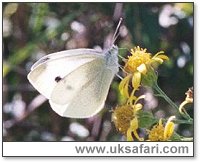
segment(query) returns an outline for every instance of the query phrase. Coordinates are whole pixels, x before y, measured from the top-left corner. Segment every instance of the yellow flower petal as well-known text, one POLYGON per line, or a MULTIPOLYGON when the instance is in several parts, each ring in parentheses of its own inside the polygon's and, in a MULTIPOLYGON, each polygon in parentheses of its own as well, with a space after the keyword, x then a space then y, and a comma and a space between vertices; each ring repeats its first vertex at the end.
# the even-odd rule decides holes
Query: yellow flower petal
POLYGON ((130 96, 127 101, 128 106, 129 105, 133 105, 133 101, 134 101, 138 98, 135 96, 134 95, 135 90, 133 90, 130 96))
POLYGON ((163 60, 169 60, 169 58, 165 55, 159 55, 155 58, 159 58, 163 60))
POLYGON ((145 74, 147 73, 147 69, 145 64, 144 63, 142 64, 141 65, 137 67, 137 69, 140 73, 145 74))
POLYGON ((169 60, 169 59, 166 55, 162 54, 165 52, 161 51, 157 53, 157 54, 152 57, 152 61, 155 61, 160 63, 161 64, 162 64, 164 60, 169 60))
POLYGON ((184 114, 184 108, 183 108, 187 103, 188 105, 188 101, 184 101, 180 104, 179 108, 179 112, 182 114, 184 114))
POLYGON ((134 89, 138 89, 140 87, 141 79, 141 73, 140 72, 136 72, 133 74, 132 81, 132 85, 134 89))
POLYGON ((128 88, 130 79, 132 75, 131 74, 127 76, 120 82, 119 87, 120 93, 124 96, 128 98, 129 96, 128 88))
POLYGON ((157 52, 152 58, 154 58, 158 56, 159 55, 164 54, 164 51, 159 51, 161 52, 157 52))
POLYGON ((138 119, 136 117, 132 120, 131 120, 130 124, 130 128, 133 130, 139 129, 138 128, 138 119))
POLYGON ((180 104, 179 108, 179 112, 182 114, 187 114, 185 109, 184 108, 185 105, 191 103, 193 103, 193 89, 191 86, 191 89, 190 87, 186 93, 185 92, 186 96, 186 97, 184 101, 180 104))
POLYGON ((135 105, 134 104, 133 111, 134 109, 134 114, 135 114, 140 110, 142 109, 143 105, 139 103, 135 105))
POLYGON ((174 131, 174 124, 175 123, 171 122, 175 117, 176 116, 171 116, 168 120, 165 126, 164 133, 164 139, 167 140, 171 137, 174 131))
POLYGON ((138 126, 138 120, 136 116, 130 123, 130 131, 131 129, 133 133, 137 140, 142 141, 143 141, 143 138, 140 138, 137 132, 138 126))
POLYGON ((159 58, 155 58, 151 60, 158 62, 160 64, 164 63, 163 62, 163 59, 159 58))
POLYGON ((138 97, 135 101, 134 106, 140 99, 144 99, 145 97, 145 95, 142 95, 138 97))
POLYGON ((167 140, 171 137, 174 131, 174 123, 173 122, 169 122, 168 125, 165 126, 164 135, 164 139, 167 140))
POLYGON ((131 128, 130 127, 127 131, 127 136, 126 134, 127 138, 127 141, 133 141, 132 132, 131 128))
POLYGON ((162 121, 162 117, 159 121, 159 125, 158 123, 159 126, 163 126, 162 121))

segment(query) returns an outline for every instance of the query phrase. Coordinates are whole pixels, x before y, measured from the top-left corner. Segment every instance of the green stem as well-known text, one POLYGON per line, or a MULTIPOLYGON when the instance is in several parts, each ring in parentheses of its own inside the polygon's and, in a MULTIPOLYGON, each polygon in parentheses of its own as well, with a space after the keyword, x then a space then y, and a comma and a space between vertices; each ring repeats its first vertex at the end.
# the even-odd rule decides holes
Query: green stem
POLYGON ((193 124, 193 121, 189 120, 191 121, 186 120, 182 120, 177 119, 173 120, 175 122, 173 123, 180 124, 193 124))
POLYGON ((160 95, 162 97, 175 109, 179 112, 179 109, 177 105, 163 92, 157 84, 156 82, 153 86, 153 87, 160 95))
POLYGON ((192 136, 191 138, 182 138, 181 141, 193 141, 193 140, 192 136))
MULTIPOLYGON (((164 93, 160 88, 157 83, 157 81, 153 86, 154 89, 158 92, 160 96, 164 98, 174 109, 176 109, 177 112, 180 113, 179 111, 179 107, 164 93)), ((186 119, 187 119, 189 124, 192 124, 193 123, 193 119, 188 115, 190 114, 181 114, 181 116, 182 116, 186 119)))

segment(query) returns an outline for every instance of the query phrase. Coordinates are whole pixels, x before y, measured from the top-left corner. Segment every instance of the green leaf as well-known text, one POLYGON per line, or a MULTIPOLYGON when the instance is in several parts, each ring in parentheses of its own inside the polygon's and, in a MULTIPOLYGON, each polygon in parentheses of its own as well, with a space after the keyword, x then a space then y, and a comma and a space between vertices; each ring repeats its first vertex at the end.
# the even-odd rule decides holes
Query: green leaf
POLYGON ((171 137, 170 140, 173 141, 181 141, 181 139, 182 137, 178 134, 175 132, 174 133, 171 137))
POLYGON ((138 114, 139 123, 139 127, 142 128, 148 128, 152 127, 153 123, 154 124, 159 120, 155 118, 151 112, 144 111, 140 111, 138 114))

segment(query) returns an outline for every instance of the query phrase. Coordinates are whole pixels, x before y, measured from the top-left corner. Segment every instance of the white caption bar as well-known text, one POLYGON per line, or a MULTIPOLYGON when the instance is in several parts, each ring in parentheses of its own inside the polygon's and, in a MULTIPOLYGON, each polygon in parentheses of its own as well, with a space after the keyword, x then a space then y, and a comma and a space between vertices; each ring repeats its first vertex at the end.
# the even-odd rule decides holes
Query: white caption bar
POLYGON ((3 142, 3 157, 10 156, 194 156, 193 149, 193 142, 3 142))

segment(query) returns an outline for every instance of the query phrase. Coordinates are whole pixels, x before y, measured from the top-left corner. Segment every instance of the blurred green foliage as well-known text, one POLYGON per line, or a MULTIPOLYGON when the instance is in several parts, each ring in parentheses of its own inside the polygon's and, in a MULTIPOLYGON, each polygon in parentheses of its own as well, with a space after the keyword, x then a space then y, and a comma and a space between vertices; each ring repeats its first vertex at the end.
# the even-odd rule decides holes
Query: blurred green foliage
MULTIPOLYGON (((89 119, 80 120, 63 118, 54 113, 47 102, 35 108, 34 112, 30 112, 24 117, 30 107, 30 103, 39 93, 31 87, 26 77, 32 64, 41 57, 46 54, 63 50, 82 47, 93 48, 99 46, 103 48, 108 46, 108 42, 113 34, 117 23, 120 17, 123 17, 123 27, 119 37, 116 42, 119 47, 131 49, 130 48, 138 45, 143 48, 147 48, 153 55, 162 49, 169 56, 170 61, 160 67, 158 71, 159 75, 159 85, 173 100, 179 104, 184 100, 187 89, 193 85, 193 60, 194 56, 193 9, 193 3, 84 3, 3 3, 3 107, 4 141, 62 141, 67 140, 96 141, 100 140, 105 141, 114 141, 125 140, 116 131, 111 121, 111 112, 107 111, 124 101, 120 96, 117 85, 120 81, 117 77, 111 87, 106 103, 105 109, 98 115, 89 119), (72 128, 80 127, 76 122, 83 127, 82 133, 86 135, 81 137, 81 133, 76 133, 72 128), (88 135, 84 129, 89 131, 88 135)), ((152 109, 152 112, 165 117, 174 113, 164 100, 159 99, 159 102, 156 108, 146 106, 146 109, 152 109), (162 109, 162 114, 158 111, 162 109)), ((194 129, 190 126, 182 125, 179 132, 186 136, 191 136, 194 129)), ((189 109, 190 114, 193 115, 192 109, 189 109)))

